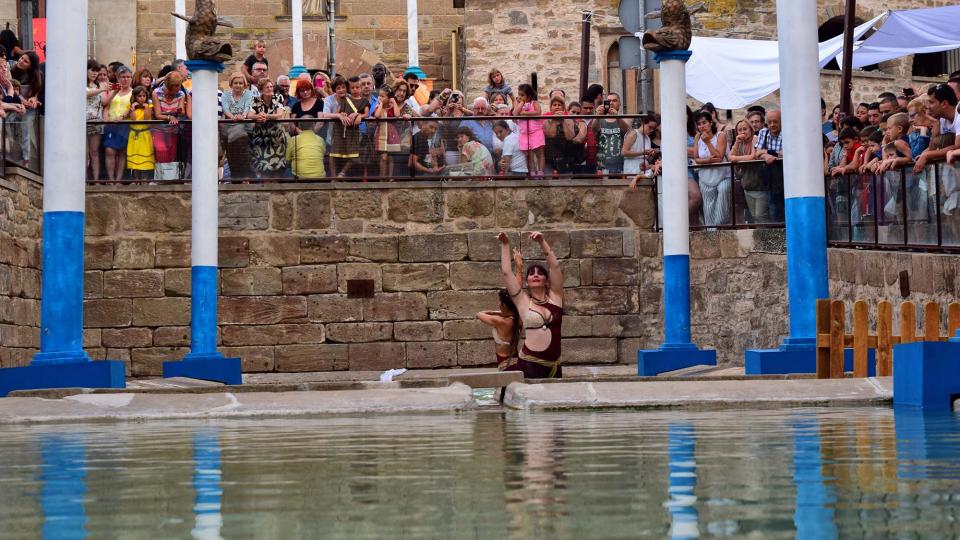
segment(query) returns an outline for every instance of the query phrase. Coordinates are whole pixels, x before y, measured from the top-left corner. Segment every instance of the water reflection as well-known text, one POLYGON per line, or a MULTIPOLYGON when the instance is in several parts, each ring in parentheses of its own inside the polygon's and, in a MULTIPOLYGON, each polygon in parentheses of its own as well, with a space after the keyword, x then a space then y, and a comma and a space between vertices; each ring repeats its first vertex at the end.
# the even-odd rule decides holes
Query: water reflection
POLYGON ((688 538, 720 536, 773 539, 855 537, 960 537, 960 425, 955 415, 883 408, 703 412, 699 411, 509 412, 482 412, 453 415, 398 416, 67 426, 0 426, 0 519, 3 539, 99 537, 146 538, 322 537, 338 539, 387 538, 688 538))
POLYGON ((838 534, 833 507, 837 500, 835 488, 825 483, 822 467, 820 423, 816 417, 800 417, 793 422, 794 452, 794 464, 793 479, 796 485, 796 501, 794 520, 798 538, 836 538, 838 534))
POLYGON ((81 433, 44 433, 39 436, 42 466, 39 478, 41 485, 39 496, 40 507, 43 514, 42 534, 44 539, 79 539, 87 536, 86 526, 88 521, 84 506, 84 498, 87 491, 84 459, 85 449, 85 435, 81 433))
POLYGON ((696 436, 692 423, 669 423, 668 428, 668 441, 669 501, 666 503, 671 515, 670 538, 675 539, 690 539, 699 537, 699 515, 696 507, 697 499, 695 491, 697 481, 695 447, 696 436))
POLYGON ((219 429, 215 428, 198 429, 193 435, 194 467, 193 484, 195 492, 195 502, 193 508, 195 516, 195 526, 191 532, 194 539, 201 540, 221 540, 221 529, 223 525, 223 520, 221 510, 221 501, 223 493, 221 486, 221 450, 219 429))

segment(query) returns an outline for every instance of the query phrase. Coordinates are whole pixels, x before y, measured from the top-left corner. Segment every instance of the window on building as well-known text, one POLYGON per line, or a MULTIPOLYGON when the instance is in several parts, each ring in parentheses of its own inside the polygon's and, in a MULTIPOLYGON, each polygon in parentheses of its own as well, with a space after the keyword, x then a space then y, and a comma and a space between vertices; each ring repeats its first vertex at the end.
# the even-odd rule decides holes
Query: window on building
MULTIPOLYGON (((327 0, 286 0, 285 5, 285 15, 290 16, 292 12, 291 6, 291 2, 298 1, 302 3, 302 12, 305 19, 328 19, 328 4, 327 0)), ((341 4, 340 0, 335 0, 335 13, 337 17, 341 17, 341 4)))
POLYGON ((934 53, 916 54, 913 59, 912 76, 931 77, 938 77, 952 73, 960 69, 960 49, 934 53))
POLYGON ((616 93, 621 96, 621 103, 625 105, 624 86, 624 73, 620 66, 620 56, 619 45, 615 42, 608 51, 606 60, 607 72, 607 83, 606 87, 608 92, 616 93))

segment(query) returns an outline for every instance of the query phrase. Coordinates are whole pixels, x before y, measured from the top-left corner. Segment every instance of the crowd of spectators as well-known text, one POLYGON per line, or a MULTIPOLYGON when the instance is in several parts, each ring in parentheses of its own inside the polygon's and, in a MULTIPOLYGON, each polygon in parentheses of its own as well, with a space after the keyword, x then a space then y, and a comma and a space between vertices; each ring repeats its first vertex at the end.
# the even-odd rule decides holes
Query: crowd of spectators
MULTIPOLYGON (((633 178, 633 185, 660 175, 660 118, 654 113, 631 117, 621 115, 621 97, 594 83, 580 99, 569 98, 563 88, 543 92, 526 83, 512 87, 499 70, 491 70, 483 93, 471 99, 455 89, 427 90, 413 70, 392 81, 384 64, 374 65, 369 73, 330 78, 324 71, 270 80, 266 43, 259 41, 237 71, 228 76, 219 96, 221 177, 249 182, 270 178, 349 179, 380 177, 384 179, 515 176, 536 178, 569 175, 633 178)), ((889 214, 900 204, 897 177, 891 171, 911 170, 913 206, 934 189, 924 176, 928 163, 960 161, 960 114, 957 107, 960 71, 943 84, 932 85, 918 94, 911 89, 879 95, 875 102, 858 104, 853 115, 845 115, 837 105, 830 113, 821 99, 825 176, 830 177, 831 201, 835 215, 855 214, 852 222, 877 213, 874 206, 889 214), (882 188, 875 187, 874 175, 884 177, 882 188), (869 202, 881 188, 884 200, 869 202)), ((144 67, 135 72, 117 61, 105 66, 91 59, 87 66, 86 94, 88 177, 92 182, 157 181, 189 177, 192 106, 190 72, 180 59, 155 73, 144 67)), ((784 220, 783 152, 780 111, 751 106, 742 119, 722 118, 710 103, 687 115, 691 223, 712 226, 734 223, 778 223, 784 220)), ((0 36, 0 92, 3 98, 0 116, 23 119, 16 134, 25 162, 37 157, 35 123, 26 120, 42 113, 43 67, 35 53, 23 50, 7 29, 0 36)), ((935 187, 948 214, 960 205, 960 187, 952 176, 935 187)))

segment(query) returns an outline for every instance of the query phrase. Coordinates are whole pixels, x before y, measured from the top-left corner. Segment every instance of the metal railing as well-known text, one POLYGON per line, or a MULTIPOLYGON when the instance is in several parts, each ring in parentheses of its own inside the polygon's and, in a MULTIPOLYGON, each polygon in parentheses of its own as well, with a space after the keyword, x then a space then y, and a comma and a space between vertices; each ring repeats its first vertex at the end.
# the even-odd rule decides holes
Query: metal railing
POLYGON ((6 175, 6 165, 15 165, 37 174, 42 174, 43 137, 41 128, 42 124, 42 116, 35 112, 20 114, 9 112, 6 117, 0 121, 0 176, 6 175))
MULTIPOLYGON (((500 120, 507 121, 518 138, 558 120, 557 116, 544 115, 539 117, 489 116, 386 118, 366 118, 361 126, 344 126, 339 119, 315 118, 269 120, 265 122, 220 119, 219 141, 222 169, 221 182, 228 183, 303 181, 357 181, 364 182, 474 180, 519 180, 537 178, 587 178, 626 179, 631 177, 618 168, 602 169, 592 162, 585 143, 579 143, 582 152, 569 152, 579 144, 568 140, 561 127, 554 136, 544 136, 543 173, 519 172, 502 160, 503 141, 494 133, 493 125, 500 120), (474 138, 465 142, 457 138, 460 127, 470 127, 474 138), (423 135, 428 131, 435 131, 429 138, 423 135), (310 130, 314 135, 298 136, 310 130)), ((142 175, 129 168, 116 183, 127 184, 158 182, 186 183, 190 181, 191 121, 182 118, 176 125, 161 121, 92 121, 87 124, 125 133, 149 134, 153 155, 133 154, 131 162, 144 162, 142 175)), ((565 115, 562 120, 597 120, 598 116, 565 115)), ((603 118, 630 120, 644 117, 640 115, 612 115, 603 118)), ((88 183, 112 182, 103 173, 97 178, 91 178, 88 170, 88 183)), ((131 143, 128 152, 138 147, 131 143)))
MULTIPOLYGON (((725 230, 771 228, 781 228, 785 226, 783 211, 784 205, 782 188, 776 189, 778 179, 782 183, 782 158, 769 165, 762 160, 689 165, 688 178, 688 209, 690 216, 690 230, 725 230)), ((662 178, 658 176, 650 180, 656 201, 656 231, 662 231, 662 178)))
POLYGON ((827 200, 828 240, 831 247, 842 247, 920 251, 960 252, 960 167, 940 162, 927 165, 920 173, 914 172, 913 164, 882 173, 851 174, 825 178, 827 200))

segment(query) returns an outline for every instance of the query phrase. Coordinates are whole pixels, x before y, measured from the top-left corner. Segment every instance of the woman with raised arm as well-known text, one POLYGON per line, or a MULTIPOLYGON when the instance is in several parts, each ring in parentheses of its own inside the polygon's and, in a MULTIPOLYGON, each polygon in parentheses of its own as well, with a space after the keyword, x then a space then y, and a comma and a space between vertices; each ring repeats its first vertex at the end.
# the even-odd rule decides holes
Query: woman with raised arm
POLYGON ((511 267, 511 250, 508 236, 502 231, 498 236, 501 246, 501 266, 504 282, 519 311, 524 330, 524 338, 518 361, 518 369, 524 373, 525 378, 561 378, 561 328, 563 312, 563 276, 556 256, 542 234, 538 232, 530 232, 530 239, 539 244, 546 257, 547 269, 538 264, 530 265, 526 273, 527 291, 523 290, 511 267))

